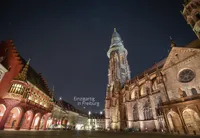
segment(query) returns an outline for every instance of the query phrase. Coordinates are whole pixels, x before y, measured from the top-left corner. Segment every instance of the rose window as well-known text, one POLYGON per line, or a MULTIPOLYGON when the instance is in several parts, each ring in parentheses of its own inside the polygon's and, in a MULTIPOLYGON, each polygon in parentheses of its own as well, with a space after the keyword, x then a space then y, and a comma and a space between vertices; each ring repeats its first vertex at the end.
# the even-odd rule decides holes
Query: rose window
POLYGON ((182 71, 179 73, 179 81, 185 83, 192 81, 195 77, 195 75, 193 71, 189 69, 186 69, 182 71))

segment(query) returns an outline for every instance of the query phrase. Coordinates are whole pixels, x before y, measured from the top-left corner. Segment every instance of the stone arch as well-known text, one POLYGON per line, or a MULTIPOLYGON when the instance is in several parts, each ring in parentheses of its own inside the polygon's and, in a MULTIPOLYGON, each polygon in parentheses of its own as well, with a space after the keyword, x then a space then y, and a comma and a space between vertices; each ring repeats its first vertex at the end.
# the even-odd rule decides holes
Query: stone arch
POLYGON ((39 129, 40 121, 41 117, 41 113, 36 113, 33 119, 32 126, 31 128, 35 129, 39 129))
POLYGON ((134 121, 138 121, 139 120, 138 109, 137 102, 133 107, 133 119, 134 121))
POLYGON ((53 126, 53 118, 49 116, 47 120, 46 126, 47 130, 49 128, 53 128, 52 124, 53 126))
POLYGON ((181 122, 181 120, 178 114, 174 111, 170 111, 167 115, 168 123, 169 121, 170 129, 171 131, 175 132, 179 131, 180 133, 184 133, 183 126, 181 122))
POLYGON ((200 118, 198 114, 194 110, 187 108, 182 112, 182 113, 184 121, 189 132, 190 133, 191 133, 192 135, 193 131, 200 132, 200 118))
POLYGON ((1 120, 6 110, 6 106, 4 104, 0 104, 0 123, 1 121, 1 120))
POLYGON ((198 94, 196 89, 194 88, 191 89, 192 95, 197 95, 198 94))
POLYGON ((30 126, 34 116, 34 114, 33 110, 29 110, 27 111, 26 111, 23 118, 22 127, 20 128, 25 129, 29 129, 30 126))
POLYGON ((5 128, 14 128, 12 129, 16 128, 15 129, 21 126, 18 125, 20 124, 23 113, 23 109, 20 107, 14 107, 10 112, 5 124, 5 128))

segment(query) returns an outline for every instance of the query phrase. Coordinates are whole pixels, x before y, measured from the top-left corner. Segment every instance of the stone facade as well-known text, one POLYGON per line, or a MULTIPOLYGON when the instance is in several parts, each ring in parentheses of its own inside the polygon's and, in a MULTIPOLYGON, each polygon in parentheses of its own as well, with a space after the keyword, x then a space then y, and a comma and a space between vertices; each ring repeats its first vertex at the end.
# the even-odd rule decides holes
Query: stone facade
MULTIPOLYGON (((157 63, 139 75, 131 79, 130 78, 130 73, 127 58, 127 53, 124 47, 120 36, 115 30, 112 37, 111 46, 108 52, 109 61, 108 82, 105 103, 105 125, 106 129, 118 129, 132 128, 137 129, 140 131, 167 131, 173 133, 183 133, 187 134, 196 133, 200 133, 200 62, 199 64, 200 56, 200 40, 195 40, 184 46, 177 46, 175 42, 171 39, 171 50, 168 57, 157 63), (119 56, 121 53, 125 53, 123 59, 119 56), (123 62, 125 70, 120 70, 123 62), (118 40, 113 46, 113 40, 118 40), (121 61, 122 59, 126 62, 121 61)), ((191 0, 185 4, 183 14, 186 19, 186 10, 189 5, 191 11, 196 10, 195 6, 199 7, 200 0, 191 0)), ((195 17, 196 26, 199 24, 195 17)), ((197 28, 195 32, 197 35, 198 27, 194 27, 197 28)))

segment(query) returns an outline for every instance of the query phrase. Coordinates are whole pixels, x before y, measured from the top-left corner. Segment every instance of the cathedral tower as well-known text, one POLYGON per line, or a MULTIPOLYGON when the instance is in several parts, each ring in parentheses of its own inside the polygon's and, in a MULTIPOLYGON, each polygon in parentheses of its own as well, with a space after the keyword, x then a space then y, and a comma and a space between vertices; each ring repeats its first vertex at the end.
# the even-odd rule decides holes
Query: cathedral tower
POLYGON ((105 106, 105 124, 106 129, 110 129, 108 128, 115 129, 120 129, 120 117, 119 95, 120 97, 119 93, 123 86, 127 80, 130 80, 130 71, 127 59, 127 55, 128 53, 123 44, 123 42, 118 32, 117 32, 115 28, 114 31, 112 35, 110 48, 109 49, 107 53, 107 55, 109 59, 108 78, 108 83, 106 95, 105 106))
POLYGON ((182 12, 181 12, 187 22, 191 27, 192 29, 200 40, 200 0, 185 0, 185 3, 183 4, 184 8, 182 12))
POLYGON ((127 59, 127 55, 128 53, 123 44, 123 42, 119 34, 114 27, 114 31, 112 35, 111 44, 109 49, 107 53, 107 55, 109 59, 108 79, 108 83, 109 85, 113 85, 116 81, 119 81, 121 85, 124 85, 125 81, 130 79, 130 72, 128 63, 127 59))

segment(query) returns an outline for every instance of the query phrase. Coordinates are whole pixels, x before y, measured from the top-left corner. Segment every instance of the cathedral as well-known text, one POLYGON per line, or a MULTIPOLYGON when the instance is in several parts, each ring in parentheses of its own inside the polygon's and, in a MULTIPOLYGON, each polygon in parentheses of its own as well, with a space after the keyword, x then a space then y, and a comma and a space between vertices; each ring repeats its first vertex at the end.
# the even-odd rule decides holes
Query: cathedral
POLYGON ((197 36, 199 38, 184 46, 175 45, 177 44, 170 38, 171 44, 171 49, 167 57, 154 65, 137 76, 131 78, 129 65, 127 58, 128 53, 119 34, 115 28, 112 35, 111 44, 107 54, 109 59, 108 74, 108 82, 105 100, 105 129, 119 130, 128 128, 140 131, 163 131, 178 134, 196 134, 200 133, 200 58, 200 0, 188 0, 183 4, 184 8, 181 13, 185 19, 197 36))

